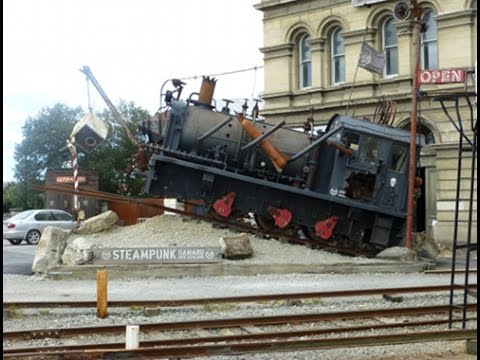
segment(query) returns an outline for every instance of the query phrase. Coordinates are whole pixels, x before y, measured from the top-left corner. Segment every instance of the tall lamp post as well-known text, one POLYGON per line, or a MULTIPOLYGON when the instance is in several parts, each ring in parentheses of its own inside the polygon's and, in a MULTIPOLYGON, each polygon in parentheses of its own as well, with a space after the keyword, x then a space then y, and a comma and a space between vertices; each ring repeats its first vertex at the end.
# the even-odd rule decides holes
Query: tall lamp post
POLYGON ((416 159, 417 111, 418 83, 417 74, 420 67, 421 18, 422 10, 416 0, 411 0, 412 10, 413 27, 412 31, 414 58, 413 74, 412 97, 412 108, 410 126, 409 176, 408 180, 407 207, 406 232, 406 247, 412 249, 413 243, 412 234, 414 209, 415 207, 415 201, 414 197, 415 189, 416 159))

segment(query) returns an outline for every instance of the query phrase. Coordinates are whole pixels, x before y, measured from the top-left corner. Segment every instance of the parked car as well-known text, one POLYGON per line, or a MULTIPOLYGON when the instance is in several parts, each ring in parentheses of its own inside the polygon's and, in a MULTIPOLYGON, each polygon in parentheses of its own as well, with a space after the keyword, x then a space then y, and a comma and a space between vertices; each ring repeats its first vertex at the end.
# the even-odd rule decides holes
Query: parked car
POLYGON ((3 221, 3 238, 8 240, 12 245, 19 245, 24 239, 29 244, 36 245, 39 241, 43 230, 48 226, 58 227, 64 229, 71 229, 75 228, 77 224, 72 216, 68 213, 62 210, 43 209, 41 210, 29 210, 19 213, 8 219, 3 221))

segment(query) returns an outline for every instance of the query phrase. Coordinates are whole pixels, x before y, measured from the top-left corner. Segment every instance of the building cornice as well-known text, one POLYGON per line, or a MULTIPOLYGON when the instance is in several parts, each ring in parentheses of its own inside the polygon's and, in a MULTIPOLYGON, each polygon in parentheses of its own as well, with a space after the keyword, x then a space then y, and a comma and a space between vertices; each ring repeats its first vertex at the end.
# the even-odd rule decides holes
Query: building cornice
POLYGON ((355 30, 347 32, 343 32, 343 36, 345 43, 345 45, 357 44, 362 43, 365 38, 366 43, 367 42, 375 42, 377 30, 376 28, 370 28, 365 31, 365 29, 355 30))
POLYGON ((305 13, 341 5, 351 4, 351 0, 331 0, 327 1, 323 0, 265 0, 260 3, 254 5, 255 9, 264 12, 264 19, 271 19, 305 13))
POLYGON ((260 51, 265 55, 264 58, 265 60, 275 58, 288 56, 292 56, 294 45, 293 43, 288 43, 286 44, 279 45, 273 46, 260 48, 260 51))
POLYGON ((437 22, 437 29, 444 29, 461 26, 468 25, 473 25, 474 21, 474 17, 476 16, 476 9, 471 9, 467 10, 459 11, 446 14, 436 15, 435 19, 437 22))
POLYGON ((413 32, 412 33, 413 26, 413 22, 411 21, 406 21, 402 22, 397 22, 396 21, 395 26, 397 30, 397 35, 398 37, 405 36, 412 36, 413 32))
POLYGON ((316 39, 311 39, 309 42, 311 47, 311 51, 313 52, 318 51, 324 51, 326 40, 327 39, 321 38, 314 38, 316 39))
POLYGON ((276 7, 283 6, 289 3, 293 3, 297 0, 264 0, 259 3, 254 5, 254 8, 258 10, 263 11, 276 7))

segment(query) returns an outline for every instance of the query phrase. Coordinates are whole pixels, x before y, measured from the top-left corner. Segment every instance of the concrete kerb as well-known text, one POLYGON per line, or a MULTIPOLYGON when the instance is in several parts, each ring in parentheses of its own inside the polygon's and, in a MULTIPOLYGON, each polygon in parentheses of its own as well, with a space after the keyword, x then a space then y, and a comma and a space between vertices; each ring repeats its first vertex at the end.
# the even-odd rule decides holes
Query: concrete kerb
POLYGON ((347 263, 340 263, 324 265, 312 264, 236 264, 232 263, 200 264, 162 264, 140 265, 86 265, 67 267, 61 266, 50 269, 47 273, 47 278, 58 280, 64 280, 91 279, 95 278, 97 269, 108 270, 109 279, 134 278, 160 278, 183 277, 220 276, 272 274, 291 274, 295 273, 304 274, 329 274, 336 273, 340 274, 375 273, 415 273, 434 268, 434 263, 427 261, 390 261, 386 262, 357 264, 347 263))

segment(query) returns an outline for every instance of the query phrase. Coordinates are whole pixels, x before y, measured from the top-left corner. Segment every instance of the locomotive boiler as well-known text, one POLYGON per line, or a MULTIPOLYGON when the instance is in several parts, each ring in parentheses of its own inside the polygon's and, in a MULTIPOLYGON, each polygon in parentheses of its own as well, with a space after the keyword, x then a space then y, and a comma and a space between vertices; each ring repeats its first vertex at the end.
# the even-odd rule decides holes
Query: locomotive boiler
MULTIPOLYGON (((232 112, 227 103, 221 111, 211 105, 216 81, 204 76, 200 92, 192 94, 185 100, 180 99, 183 82, 173 81, 174 89, 164 92, 164 105, 142 128, 148 139, 149 166, 145 191, 153 195, 185 201, 201 199, 205 207, 212 216, 222 219, 237 219, 253 214, 257 224, 263 230, 283 232, 294 230, 319 245, 331 244, 355 252, 365 250, 375 253, 387 247, 401 244, 404 237, 410 137, 407 131, 347 116, 336 115, 331 118, 324 132, 318 134, 307 127, 303 132, 287 128, 284 122, 269 124, 260 119, 256 107, 249 117, 246 112, 232 112)), ((419 137, 417 147, 422 145, 423 139, 419 137)))

